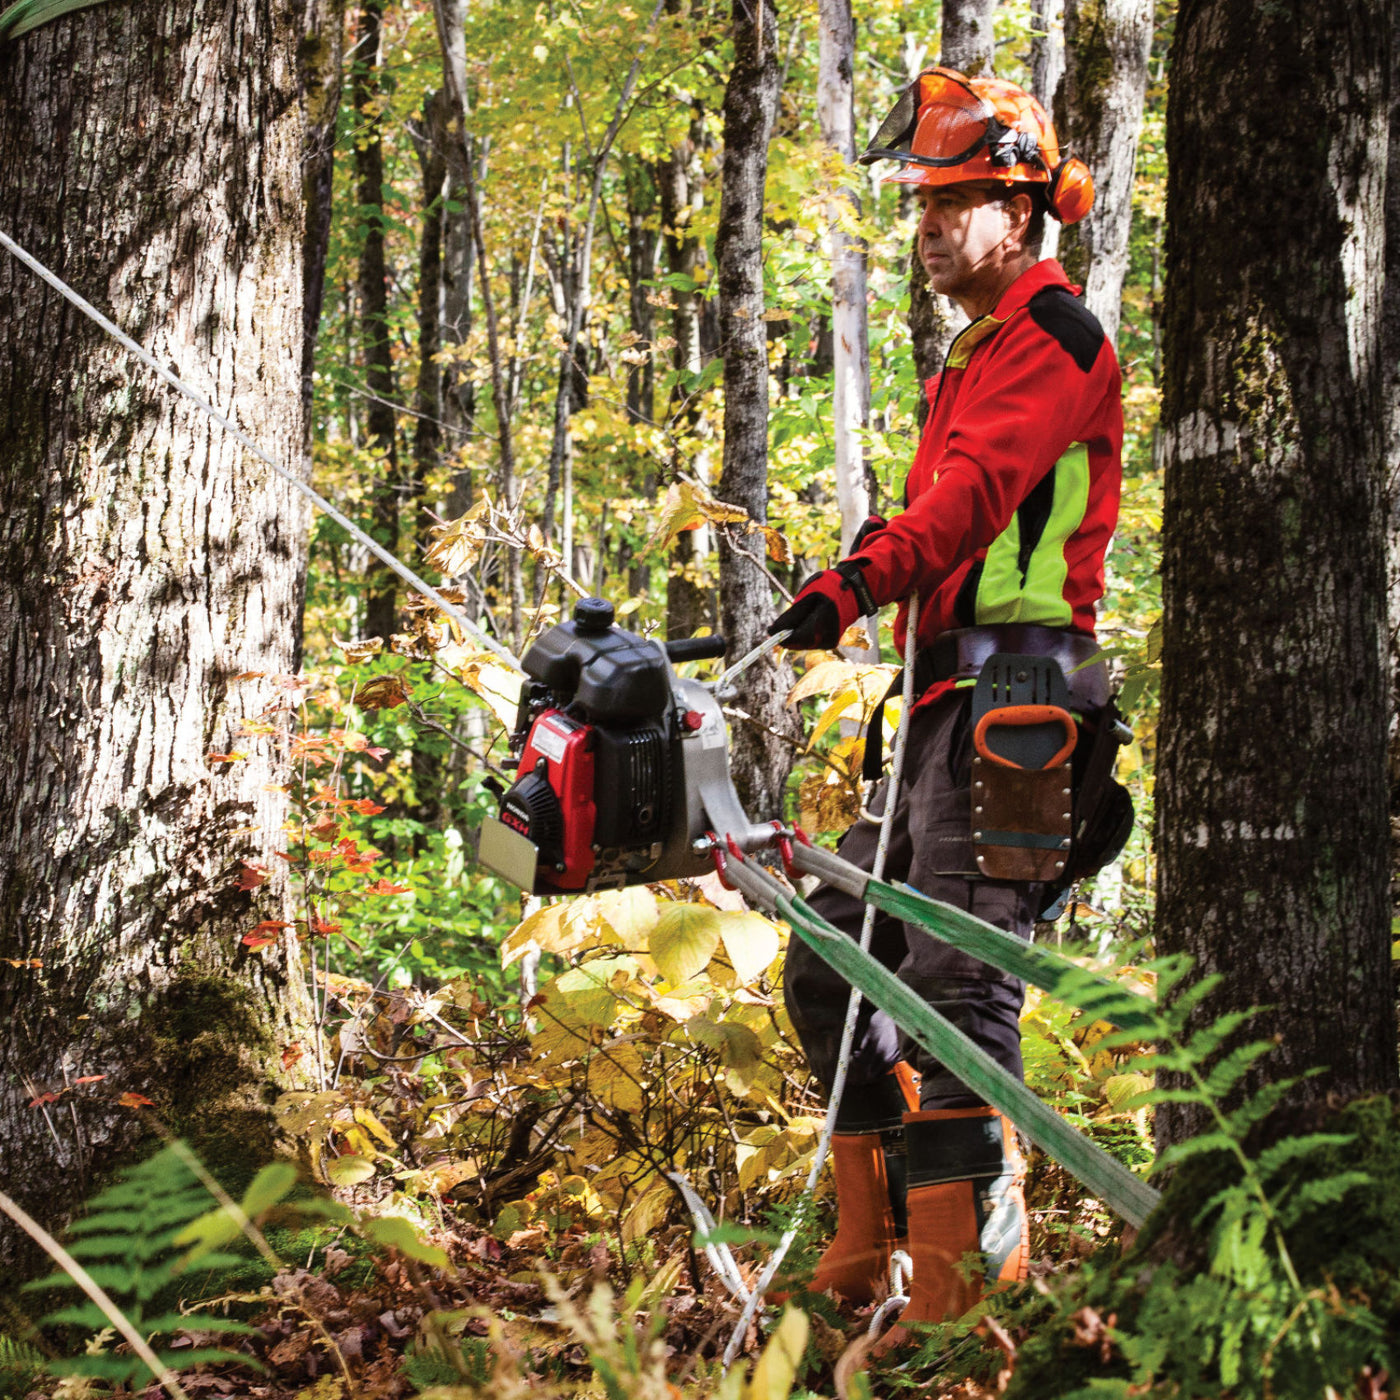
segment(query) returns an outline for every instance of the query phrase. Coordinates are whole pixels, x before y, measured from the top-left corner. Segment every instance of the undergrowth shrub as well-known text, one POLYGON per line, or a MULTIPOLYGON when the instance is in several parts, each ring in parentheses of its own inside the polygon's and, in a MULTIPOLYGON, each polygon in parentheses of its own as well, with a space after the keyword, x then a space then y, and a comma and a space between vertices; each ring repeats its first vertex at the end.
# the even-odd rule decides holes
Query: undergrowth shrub
MULTIPOLYGON (((254 1329, 230 1318, 202 1317, 195 1323, 176 1307, 177 1283, 188 1262, 178 1237, 209 1211, 210 1196, 180 1152, 172 1145, 127 1170, 89 1202, 89 1211, 70 1226, 68 1250, 147 1341, 188 1331, 246 1334, 254 1329)), ((55 1309, 41 1319, 41 1325, 78 1328, 97 1337, 81 1353, 51 1364, 55 1374, 98 1377, 113 1384, 144 1383, 154 1375, 139 1357, 107 1350, 114 1335, 110 1319, 86 1295, 81 1301, 55 1309)), ((248 1361, 247 1357, 204 1346, 162 1350, 153 1346, 159 1361, 173 1369, 210 1361, 248 1361)), ((204 1254, 199 1265, 206 1278, 238 1262, 234 1256, 210 1251, 204 1254)), ((28 1289, 76 1289, 79 1284, 64 1271, 27 1284, 28 1289)))

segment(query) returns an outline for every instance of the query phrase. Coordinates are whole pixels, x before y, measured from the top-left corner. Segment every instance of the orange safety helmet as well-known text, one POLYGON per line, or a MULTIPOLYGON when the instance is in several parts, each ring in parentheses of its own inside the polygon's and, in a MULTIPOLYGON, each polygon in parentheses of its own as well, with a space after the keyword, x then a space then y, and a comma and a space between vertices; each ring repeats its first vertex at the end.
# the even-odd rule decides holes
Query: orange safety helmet
POLYGON ((1053 126, 1041 103, 1017 85, 997 78, 971 78, 949 68, 925 69, 907 89, 858 160, 863 165, 882 159, 899 160, 904 167, 886 181, 932 187, 983 179, 1047 185, 1048 210, 1063 224, 1078 222, 1091 210, 1094 196, 1093 177, 1082 160, 1062 157, 1053 126))

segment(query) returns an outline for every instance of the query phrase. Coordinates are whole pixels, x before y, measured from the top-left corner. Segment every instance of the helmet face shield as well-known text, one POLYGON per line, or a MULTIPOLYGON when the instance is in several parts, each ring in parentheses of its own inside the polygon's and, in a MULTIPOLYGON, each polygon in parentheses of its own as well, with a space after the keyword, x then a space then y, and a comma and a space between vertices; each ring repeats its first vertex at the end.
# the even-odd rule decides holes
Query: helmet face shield
POLYGON ((933 168, 953 167, 962 164, 986 146, 991 136, 988 125, 996 118, 993 108, 968 85, 961 75, 945 69, 925 70, 905 91, 857 162, 866 165, 881 159, 893 159, 933 168))
POLYGON ((901 162, 901 170, 885 178, 887 183, 937 186, 981 180, 1049 185, 1049 211, 1064 223, 1081 219, 1093 202, 1092 179, 1081 161, 1062 159, 1053 124, 1039 101, 1014 83, 995 78, 972 78, 942 67, 925 70, 903 93, 858 161, 865 165, 885 158, 901 162))

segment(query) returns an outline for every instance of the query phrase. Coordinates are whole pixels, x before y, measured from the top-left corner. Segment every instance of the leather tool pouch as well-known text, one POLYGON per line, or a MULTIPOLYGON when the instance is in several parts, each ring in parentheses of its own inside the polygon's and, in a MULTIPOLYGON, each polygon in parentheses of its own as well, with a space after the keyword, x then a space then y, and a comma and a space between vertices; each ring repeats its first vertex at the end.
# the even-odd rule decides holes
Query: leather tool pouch
POLYGON ((986 661, 973 693, 971 718, 974 732, 971 821, 973 850, 979 872, 987 879, 1051 883, 1063 877, 1070 858, 1073 828, 1072 756, 1078 741, 1078 729, 1068 709, 1068 687, 1059 663, 1049 657, 999 652, 986 661))

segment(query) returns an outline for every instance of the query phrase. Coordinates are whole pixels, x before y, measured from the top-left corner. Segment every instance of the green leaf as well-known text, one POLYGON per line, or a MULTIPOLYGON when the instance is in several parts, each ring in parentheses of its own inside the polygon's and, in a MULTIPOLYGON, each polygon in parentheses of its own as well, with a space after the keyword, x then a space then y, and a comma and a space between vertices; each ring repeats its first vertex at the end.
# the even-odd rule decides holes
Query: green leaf
POLYGON ((701 905, 677 903, 665 909, 651 933, 650 953, 664 977, 674 987, 684 984, 707 966, 718 945, 722 926, 719 911, 701 905))
POLYGON ((245 1214, 251 1219, 255 1219, 283 1199, 296 1184, 298 1177, 297 1169, 289 1163, 279 1162, 269 1164, 260 1170, 248 1187, 240 1204, 245 1214))
POLYGON ((445 1251, 422 1240, 408 1220, 401 1216, 383 1216, 362 1221, 361 1227, 365 1236, 374 1242, 389 1246, 410 1258, 440 1267, 449 1267, 449 1260, 445 1251))
POLYGON ((627 955, 597 957, 561 975, 554 985, 565 998, 572 1013, 584 1022, 604 1026, 610 1024, 616 1012, 618 993, 640 970, 635 959, 627 955))
POLYGON ((337 1187, 352 1186, 368 1180, 375 1175, 376 1168, 374 1161, 361 1155, 347 1154, 328 1163, 326 1167, 326 1175, 330 1182, 337 1187))

